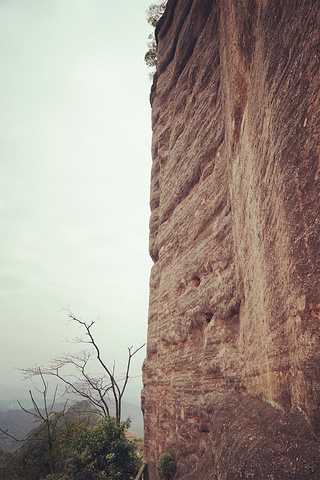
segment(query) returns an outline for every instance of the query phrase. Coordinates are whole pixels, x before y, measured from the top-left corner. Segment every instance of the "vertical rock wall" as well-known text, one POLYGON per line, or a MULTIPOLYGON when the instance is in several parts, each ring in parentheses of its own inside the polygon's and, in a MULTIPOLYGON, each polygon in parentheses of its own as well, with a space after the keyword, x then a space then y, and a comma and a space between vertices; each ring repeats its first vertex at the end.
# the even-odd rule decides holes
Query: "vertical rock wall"
POLYGON ((147 356, 144 366, 143 404, 145 424, 145 452, 151 479, 156 479, 155 464, 162 451, 170 452, 177 460, 179 477, 186 479, 320 479, 320 460, 318 438, 320 431, 320 155, 320 1, 306 0, 169 0, 166 11, 157 28, 158 66, 151 94, 153 126, 150 239, 150 253, 154 263, 151 274, 147 356))

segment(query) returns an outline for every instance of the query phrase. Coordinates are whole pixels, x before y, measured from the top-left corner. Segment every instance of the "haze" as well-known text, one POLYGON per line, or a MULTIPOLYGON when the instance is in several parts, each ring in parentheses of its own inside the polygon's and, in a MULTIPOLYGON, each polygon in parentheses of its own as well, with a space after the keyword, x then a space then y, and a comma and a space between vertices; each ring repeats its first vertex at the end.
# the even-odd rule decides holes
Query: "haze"
MULTIPOLYGON (((148 240, 150 153, 150 112, 149 99, 150 81, 143 59, 150 29, 145 20, 145 13, 150 0, 2 0, 0 7, 0 44, 2 64, 0 130, 1 152, 1 246, 0 250, 1 312, 2 331, 0 385, 21 385, 22 375, 15 368, 45 363, 49 357, 72 349, 63 339, 73 338, 80 333, 74 326, 67 324, 66 308, 86 321, 101 318, 94 329, 107 362, 116 358, 120 368, 125 358, 127 345, 138 346, 146 340, 149 271, 148 240)), ((143 352, 135 359, 132 374, 137 377, 141 375, 143 352)))

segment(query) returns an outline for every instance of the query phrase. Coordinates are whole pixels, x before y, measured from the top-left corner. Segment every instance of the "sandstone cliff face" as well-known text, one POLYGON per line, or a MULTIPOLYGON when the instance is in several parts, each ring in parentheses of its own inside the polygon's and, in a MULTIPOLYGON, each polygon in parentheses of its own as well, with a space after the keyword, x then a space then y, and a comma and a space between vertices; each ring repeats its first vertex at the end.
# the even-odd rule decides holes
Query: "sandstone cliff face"
POLYGON ((319 437, 320 433, 320 164, 320 4, 318 0, 169 0, 166 11, 157 28, 158 50, 157 72, 151 95, 153 123, 153 162, 151 187, 150 253, 154 262, 151 277, 147 356, 144 366, 143 404, 145 424, 145 452, 151 479, 156 479, 155 464, 162 450, 170 452, 177 459, 179 477, 186 479, 320 479, 319 437))

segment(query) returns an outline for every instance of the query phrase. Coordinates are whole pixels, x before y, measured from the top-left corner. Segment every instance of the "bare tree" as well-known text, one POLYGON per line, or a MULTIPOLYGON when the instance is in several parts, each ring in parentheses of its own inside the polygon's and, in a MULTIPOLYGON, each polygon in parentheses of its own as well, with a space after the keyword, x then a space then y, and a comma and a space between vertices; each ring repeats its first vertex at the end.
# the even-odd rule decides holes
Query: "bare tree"
POLYGON ((53 439, 58 419, 64 414, 67 403, 66 401, 62 411, 57 414, 54 410, 58 386, 56 386, 50 407, 48 403, 48 382, 45 381, 44 375, 40 367, 37 367, 37 374, 35 371, 35 375, 40 376, 42 382, 43 388, 41 391, 38 387, 34 387, 36 391, 42 395, 43 399, 43 408, 40 408, 31 390, 29 390, 30 398, 33 406, 33 410, 28 410, 18 400, 17 402, 22 410, 33 417, 37 421, 41 422, 40 427, 36 429, 24 439, 18 439, 1 428, 0 427, 0 432, 24 446, 25 445, 36 437, 44 430, 46 431, 46 435, 48 447, 49 464, 51 473, 54 473, 54 469, 52 453, 53 447, 53 439))
MULTIPOLYGON (((77 343, 86 344, 91 346, 91 351, 83 350, 76 354, 65 354, 60 357, 54 358, 48 367, 41 367, 41 373, 46 376, 54 376, 64 385, 66 393, 73 393, 89 401, 91 405, 97 409, 103 416, 109 416, 112 402, 114 402, 115 408, 115 415, 117 422, 121 421, 122 400, 128 383, 132 359, 136 353, 144 347, 145 343, 139 347, 135 349, 132 346, 127 348, 128 353, 125 371, 121 378, 116 377, 114 361, 112 368, 106 365, 101 355, 100 349, 92 332, 95 321, 88 323, 79 319, 70 312, 68 314, 71 321, 78 323, 85 330, 86 340, 77 337, 75 341, 77 343), (89 371, 90 361, 94 356, 102 372, 100 375, 92 375, 89 371)), ((31 378, 39 375, 39 367, 30 367, 32 368, 21 369, 24 373, 26 378, 31 378)))

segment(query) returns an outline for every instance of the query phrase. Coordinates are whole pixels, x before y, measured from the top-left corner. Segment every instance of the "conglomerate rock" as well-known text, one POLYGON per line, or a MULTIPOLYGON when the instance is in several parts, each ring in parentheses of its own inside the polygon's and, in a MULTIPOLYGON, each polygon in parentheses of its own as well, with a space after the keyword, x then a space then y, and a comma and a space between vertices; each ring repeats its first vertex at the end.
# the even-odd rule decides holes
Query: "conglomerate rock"
POLYGON ((320 287, 320 112, 320 0, 168 0, 166 12, 157 26, 158 64, 151 95, 153 126, 150 239, 150 253, 154 263, 151 274, 147 356, 143 369, 144 387, 142 397, 145 425, 145 453, 151 480, 156 479, 155 466, 161 452, 171 452, 178 465, 177 478, 233 480, 241 479, 308 480, 320 479, 320 287))

